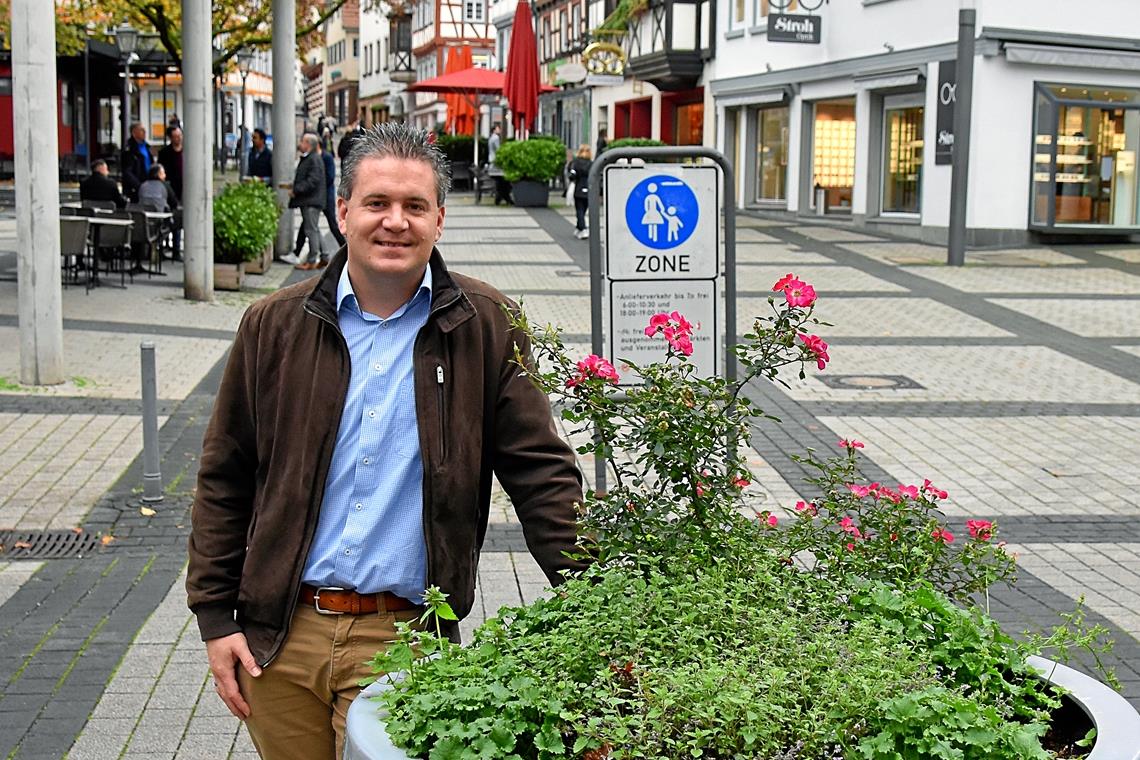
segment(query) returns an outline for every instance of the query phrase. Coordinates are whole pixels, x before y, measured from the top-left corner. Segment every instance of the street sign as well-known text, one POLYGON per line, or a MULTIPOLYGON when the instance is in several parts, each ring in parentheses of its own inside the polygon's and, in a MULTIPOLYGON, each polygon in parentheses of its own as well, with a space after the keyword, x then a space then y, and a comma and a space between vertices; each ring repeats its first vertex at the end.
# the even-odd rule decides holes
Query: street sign
POLYGON ((952 161, 954 138, 953 120, 957 86, 956 61, 940 61, 938 65, 938 93, 936 120, 935 165, 950 165, 952 161))
POLYGON ((638 166, 610 166, 606 168, 606 224, 607 278, 618 280, 715 279, 719 271, 719 205, 717 168, 707 166, 689 167, 672 164, 638 166))
POLYGON ((768 18, 767 37, 768 41, 777 42, 788 42, 806 44, 820 44, 822 18, 818 16, 795 14, 787 14, 769 13, 768 18))
MULTIPOLYGON (((660 338, 649 338, 643 333, 652 315, 679 311, 696 327, 692 337, 694 352, 690 359, 703 377, 716 375, 723 336, 717 318, 720 234, 720 182, 716 166, 690 166, 674 164, 610 165, 605 168, 605 247, 609 329, 608 351, 610 360, 618 367, 623 359, 639 364, 660 360, 665 346, 660 338)), ((640 379, 627 370, 622 373, 622 385, 639 383, 640 379)))
MULTIPOLYGON (((609 282, 610 304, 609 356, 616 367, 621 359, 640 365, 645 365, 662 359, 666 346, 661 337, 647 337, 644 331, 651 317, 657 314, 678 311, 695 327, 691 338, 694 350, 689 360, 697 367, 699 377, 709 377, 716 374, 718 350, 720 339, 717 310, 717 282, 713 280, 673 280, 669 281, 613 281, 609 282)), ((619 366, 621 373, 620 385, 640 384, 640 378, 630 371, 619 366)))

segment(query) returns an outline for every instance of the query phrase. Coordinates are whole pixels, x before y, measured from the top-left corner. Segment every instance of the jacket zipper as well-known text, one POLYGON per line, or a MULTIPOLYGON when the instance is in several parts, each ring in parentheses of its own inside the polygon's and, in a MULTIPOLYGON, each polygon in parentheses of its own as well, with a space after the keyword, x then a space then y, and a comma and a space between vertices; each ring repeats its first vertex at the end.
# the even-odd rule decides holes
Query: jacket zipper
POLYGON ((445 423, 445 408, 444 401, 445 397, 444 388, 444 370, 442 366, 437 364, 436 371, 436 381, 438 409, 438 417, 440 449, 440 462, 441 466, 446 460, 447 456, 447 450, 445 432, 446 428, 445 423))

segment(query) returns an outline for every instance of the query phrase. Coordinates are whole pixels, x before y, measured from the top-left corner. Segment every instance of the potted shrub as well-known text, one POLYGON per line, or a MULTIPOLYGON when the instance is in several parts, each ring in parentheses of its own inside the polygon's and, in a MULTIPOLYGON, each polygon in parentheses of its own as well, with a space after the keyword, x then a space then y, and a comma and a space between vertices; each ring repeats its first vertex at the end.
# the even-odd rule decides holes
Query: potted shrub
POLYGON ((784 522, 769 510, 748 507, 748 461, 730 442, 748 440, 752 425, 766 416, 740 392, 747 382, 779 379, 780 370, 828 365, 828 345, 814 332, 814 289, 790 274, 775 284, 770 314, 759 317, 737 352, 745 377, 738 383, 697 376, 689 358, 700 332, 679 313, 653 315, 644 334, 663 345, 663 362, 615 367, 598 356, 569 359, 556 329, 533 330, 521 314, 512 318, 534 341, 536 365, 517 357, 521 370, 561 402, 562 417, 587 434, 578 452, 606 458, 615 480, 606 493, 589 493, 580 509, 582 552, 595 560, 589 569, 528 606, 499 610, 464 648, 442 639, 438 620, 456 617, 437 588, 427 590, 423 628, 401 625, 399 640, 372 660, 383 723, 366 695, 351 706, 347 758, 679 758, 1035 760, 1082 756, 1095 741, 1092 758, 1134 758, 1140 717, 1128 707, 1098 726, 1105 736, 1120 727, 1132 732, 1117 749, 1103 747, 1089 720, 1053 717, 1065 711, 1062 696, 1048 681, 1058 668, 1030 655, 1078 648, 1099 656, 1104 630, 1085 627, 1079 610, 1051 634, 1016 642, 984 613, 985 592, 993 583, 1012 580, 1014 565, 990 520, 974 519, 951 525, 937 507, 949 495, 931 481, 893 486, 866 482, 857 472, 862 442, 842 438, 833 457, 809 451, 801 460, 813 473, 810 500, 788 506, 784 522), (624 374, 634 372, 642 384, 617 387, 624 374))
POLYGON ((496 164, 502 169, 505 179, 512 183, 512 195, 516 206, 533 207, 547 206, 549 198, 549 182, 559 175, 566 160, 566 147, 561 141, 555 138, 537 136, 527 140, 504 143, 496 153, 496 164))
POLYGON ((272 190, 261 182, 228 184, 214 200, 213 214, 214 230, 214 284, 216 289, 240 290, 247 262, 261 261, 272 245, 276 235, 279 211, 272 190))

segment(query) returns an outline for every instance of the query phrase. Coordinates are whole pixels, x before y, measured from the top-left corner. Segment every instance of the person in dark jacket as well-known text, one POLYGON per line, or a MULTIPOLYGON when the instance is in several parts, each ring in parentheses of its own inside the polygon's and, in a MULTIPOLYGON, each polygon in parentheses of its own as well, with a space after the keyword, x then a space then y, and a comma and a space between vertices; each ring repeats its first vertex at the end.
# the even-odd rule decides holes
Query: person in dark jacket
POLYGON ((301 260, 296 264, 296 268, 306 270, 321 268, 327 265, 328 257, 323 251, 320 232, 318 227, 321 214, 327 202, 326 185, 324 165, 319 153, 317 136, 311 133, 304 133, 298 145, 301 157, 296 169, 292 188, 290 192, 290 208, 299 208, 302 216, 302 231, 308 243, 310 260, 301 260))
POLYGON ((255 178, 271 186, 273 179, 272 150, 267 147, 267 136, 264 130, 260 128, 255 128, 252 133, 252 146, 249 152, 247 164, 248 176, 255 178))
POLYGON ((588 177, 592 163, 590 147, 584 143, 579 146, 576 155, 571 162, 568 174, 569 180, 575 185, 573 194, 576 213, 576 237, 581 240, 589 236, 586 221, 589 199, 588 177))
POLYGON ((343 162, 350 152, 356 140, 366 132, 357 121, 353 123, 352 127, 341 139, 337 149, 337 157, 343 162))
POLYGON ((146 179, 151 167, 155 160, 146 141, 146 131, 144 126, 138 122, 131 124, 130 131, 131 137, 127 142, 121 155, 121 162, 123 191, 130 201, 137 202, 138 198, 138 189, 146 179))
POLYGON ((118 208, 124 208, 128 202, 121 192, 117 183, 109 177, 109 171, 107 163, 102 158, 92 162, 92 175, 80 183, 80 195, 81 201, 113 201, 118 208))
MULTIPOLYGON (((342 757, 345 713, 369 670, 362 660, 395 638, 395 623, 419 619, 424 589, 438 585, 460 619, 472 610, 479 543, 488 523, 492 474, 511 497, 530 551, 553 585, 584 565, 565 556, 577 544, 576 505, 583 497, 574 453, 556 431, 548 398, 515 364, 516 350, 527 357, 530 343, 503 311, 519 307, 489 285, 448 271, 435 244, 442 234, 449 181, 446 159, 421 130, 391 121, 366 132, 342 167, 337 212, 349 242, 320 277, 281 290, 251 305, 238 329, 204 440, 192 513, 187 591, 206 649, 217 692, 234 715, 242 718, 262 759, 342 757)), ((448 635, 458 640, 458 624, 440 621, 448 635)))
POLYGON ((170 142, 158 151, 158 163, 164 167, 167 181, 172 189, 179 205, 182 201, 183 183, 183 133, 180 127, 175 126, 168 129, 167 134, 170 142))
MULTIPOLYGON (((338 247, 344 246, 346 241, 339 228, 336 216, 336 162, 330 153, 322 149, 318 140, 317 149, 321 156, 325 171, 327 201, 324 210, 324 214, 333 235, 337 242, 338 247)), ((294 255, 300 261, 301 255, 305 241, 303 226, 298 232, 295 246, 294 255)))

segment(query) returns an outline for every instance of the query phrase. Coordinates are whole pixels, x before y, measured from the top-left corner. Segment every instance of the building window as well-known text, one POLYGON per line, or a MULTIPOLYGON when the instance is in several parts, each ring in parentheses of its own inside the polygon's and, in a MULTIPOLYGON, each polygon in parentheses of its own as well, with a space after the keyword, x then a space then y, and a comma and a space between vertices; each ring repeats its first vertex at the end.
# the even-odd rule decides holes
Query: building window
POLYGON ((704 106, 703 100, 698 102, 676 105, 674 119, 675 145, 701 145, 703 140, 704 106))
POLYGON ((484 21, 485 15, 485 0, 464 0, 464 21, 480 23, 484 21))
POLYGON ((1033 173, 1033 224, 1048 226, 1089 225, 1119 227, 1140 227, 1140 178, 1137 171, 1137 158, 1140 153, 1140 90, 1086 85, 1039 85, 1036 97, 1033 173))
POLYGON ((509 49, 510 35, 510 28, 498 29, 497 36, 497 54, 498 68, 500 71, 504 70, 509 49))
POLYGON ((921 179, 923 160, 923 136, 924 108, 920 106, 902 108, 889 108, 884 111, 884 131, 882 209, 884 213, 904 213, 917 214, 920 210, 921 179))
POLYGON ((552 56, 552 51, 551 42, 552 38, 550 17, 548 15, 543 18, 542 25, 543 32, 542 37, 542 60, 549 60, 552 56))
POLYGON ((798 9, 796 0, 791 0, 786 8, 779 7, 783 2, 773 5, 769 0, 755 0, 755 23, 760 24, 770 13, 787 13, 794 12, 798 9))
POLYGON ((352 46, 353 52, 353 57, 358 59, 359 55, 359 39, 354 37, 352 41, 354 46, 352 46))
POLYGON ((816 102, 813 135, 812 187, 811 205, 814 209, 818 191, 823 191, 827 210, 849 213, 851 209, 855 167, 855 99, 816 102))
POLYGON ((755 110, 757 144, 756 201, 786 201, 786 185, 789 127, 789 110, 787 106, 776 107, 755 110))
POLYGON ((744 27, 746 0, 729 0, 728 6, 729 20, 729 29, 738 29, 744 27))
POLYGON ((571 9, 571 35, 575 43, 581 39, 583 32, 582 28, 581 9, 580 4, 574 4, 571 9))

